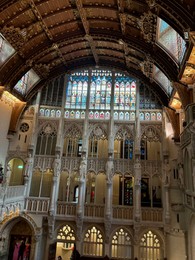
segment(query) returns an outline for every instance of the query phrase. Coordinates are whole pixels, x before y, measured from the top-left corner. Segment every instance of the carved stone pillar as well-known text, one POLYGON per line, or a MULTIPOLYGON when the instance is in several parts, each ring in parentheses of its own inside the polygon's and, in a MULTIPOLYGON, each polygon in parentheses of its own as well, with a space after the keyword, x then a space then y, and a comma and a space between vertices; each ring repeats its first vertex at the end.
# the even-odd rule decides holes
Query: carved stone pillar
POLYGON ((141 220, 141 164, 139 158, 140 157, 137 157, 134 166, 134 219, 137 223, 138 222, 141 220))
POLYGON ((169 164, 168 157, 165 156, 164 158, 163 167, 162 177, 162 181, 164 188, 163 186, 164 198, 164 214, 165 222, 166 224, 170 223, 170 196, 169 192, 170 180, 171 168, 169 164))
POLYGON ((113 183, 112 183, 114 172, 114 165, 113 161, 112 156, 110 153, 108 160, 106 164, 106 170, 107 186, 106 194, 105 209, 105 215, 106 219, 111 219, 112 215, 112 193, 113 183))
POLYGON ((83 151, 82 158, 79 169, 79 195, 77 209, 77 215, 79 218, 83 218, 84 208, 85 191, 85 178, 87 171, 87 164, 86 155, 83 151))
POLYGON ((57 154, 57 157, 54 162, 53 171, 53 182, 51 194, 50 206, 49 213, 50 211, 50 215, 52 215, 56 213, 56 206, 58 194, 59 181, 60 177, 61 167, 61 160, 59 156, 59 154, 57 154))
POLYGON ((57 190, 58 176, 53 176, 53 182, 51 194, 50 205, 49 213, 52 217, 56 212, 56 208, 57 196, 57 192, 56 192, 57 190))

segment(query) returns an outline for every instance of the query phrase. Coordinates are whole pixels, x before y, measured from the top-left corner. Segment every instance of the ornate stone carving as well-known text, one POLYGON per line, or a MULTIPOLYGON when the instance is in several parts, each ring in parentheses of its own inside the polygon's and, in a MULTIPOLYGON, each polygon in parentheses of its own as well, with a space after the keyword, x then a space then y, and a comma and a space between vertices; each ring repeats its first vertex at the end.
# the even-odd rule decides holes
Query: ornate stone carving
POLYGON ((107 183, 111 184, 112 183, 112 179, 114 175, 114 164, 112 158, 109 158, 107 162, 106 163, 106 169, 107 183))
POLYGON ((147 3, 150 8, 153 8, 156 4, 156 0, 146 0, 147 3))
POLYGON ((20 50, 22 47, 27 41, 27 39, 26 34, 24 28, 23 30, 17 27, 16 29, 14 26, 10 26, 10 27, 5 26, 2 31, 2 32, 5 37, 16 50, 20 50))
POLYGON ((49 74, 50 70, 50 66, 45 64, 35 64, 35 66, 33 67, 37 74, 41 77, 46 78, 49 74))
POLYGON ((144 13, 142 17, 141 15, 141 18, 138 23, 143 35, 144 39, 149 43, 154 43, 156 38, 156 30, 157 16, 152 13, 149 11, 148 13, 144 13))
POLYGON ((141 134, 142 138, 143 138, 148 141, 150 142, 154 141, 156 142, 161 140, 161 138, 158 128, 152 125, 148 125, 150 126, 146 126, 142 127, 142 136, 141 134))
POLYGON ((153 75, 153 61, 148 55, 146 58, 146 60, 144 60, 141 64, 140 62, 140 67, 144 75, 149 78, 152 79, 153 75))

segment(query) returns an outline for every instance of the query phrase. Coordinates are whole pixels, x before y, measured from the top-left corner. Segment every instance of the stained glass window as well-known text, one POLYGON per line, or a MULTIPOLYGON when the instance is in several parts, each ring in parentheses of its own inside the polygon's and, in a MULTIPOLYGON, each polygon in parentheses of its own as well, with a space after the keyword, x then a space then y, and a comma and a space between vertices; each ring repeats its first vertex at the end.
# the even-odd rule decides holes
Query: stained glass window
POLYGON ((66 102, 65 106, 68 110, 69 108, 74 109, 85 109, 86 107, 87 94, 88 86, 88 71, 83 71, 79 72, 73 73, 69 76, 67 89, 66 96, 66 102))
POLYGON ((92 70, 91 80, 90 95, 90 103, 89 108, 92 109, 110 109, 111 96, 112 82, 112 73, 111 71, 99 70, 92 70))
POLYGON ((13 55, 15 51, 14 49, 7 41, 3 36, 4 35, 0 34, 0 65, 2 65, 7 59, 13 55))
POLYGON ((27 91, 34 85, 38 82, 40 78, 39 77, 32 69, 28 71, 17 83, 14 87, 15 90, 19 92, 19 93, 23 95, 26 94, 27 91))
POLYGON ((140 243, 140 260, 145 260, 158 259, 162 259, 162 252, 160 243, 159 239, 156 234, 155 235, 152 231, 148 231, 147 233, 142 236, 140 243))
POLYGON ((86 233, 85 233, 83 245, 83 254, 85 255, 98 256, 102 256, 103 254, 103 237, 100 230, 99 230, 95 227, 90 228, 92 229, 88 229, 86 233))
POLYGON ((115 73, 114 93, 114 110, 133 110, 135 109, 136 95, 136 85, 134 80, 127 76, 123 74, 119 73, 115 73))
POLYGON ((170 95, 172 91, 172 88, 171 83, 164 73, 156 66, 154 64, 153 69, 153 76, 154 80, 156 80, 166 92, 167 93, 170 95))
POLYGON ((132 255, 132 251, 131 240, 130 235, 122 229, 121 229, 117 231, 112 238, 112 251, 111 249, 112 254, 112 258, 117 259, 131 259, 132 255))
POLYGON ((159 109, 163 106, 161 105, 159 100, 151 90, 152 89, 150 89, 146 86, 144 84, 140 84, 139 92, 140 94, 140 106, 139 104, 140 109, 159 109))
POLYGON ((184 39, 168 24, 164 21, 162 19, 158 18, 158 34, 157 39, 158 43, 164 47, 167 51, 171 55, 178 61, 181 62, 186 49, 186 47, 184 39))

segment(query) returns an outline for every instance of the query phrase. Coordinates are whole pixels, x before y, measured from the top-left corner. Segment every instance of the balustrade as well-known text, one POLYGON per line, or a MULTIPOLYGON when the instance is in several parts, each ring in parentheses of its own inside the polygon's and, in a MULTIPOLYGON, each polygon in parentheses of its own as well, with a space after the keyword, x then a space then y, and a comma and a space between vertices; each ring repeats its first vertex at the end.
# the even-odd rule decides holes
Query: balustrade
POLYGON ((104 213, 105 205, 89 204, 85 204, 84 209, 84 216, 87 217, 91 217, 102 218, 104 217, 104 213))
POLYGON ((76 214, 76 208, 77 204, 75 203, 59 202, 57 204, 57 209, 56 214, 58 215, 71 216, 75 216, 76 214))
POLYGON ((24 196, 24 189, 25 189, 24 185, 19 185, 21 186, 8 186, 6 192, 6 200, 9 199, 14 198, 15 201, 17 197, 18 199, 19 197, 23 198, 24 196))
POLYGON ((55 157, 53 156, 46 156, 38 155, 37 157, 37 154, 34 158, 34 166, 32 167, 40 169, 42 171, 46 170, 47 169, 52 169, 54 164, 55 157))
POLYGON ((61 164, 61 169, 68 170, 68 171, 71 170, 78 170, 80 165, 81 158, 79 157, 62 157, 61 164))
POLYGON ((163 221, 163 211, 162 209, 146 208, 142 208, 141 213, 142 211, 142 221, 146 221, 161 222, 163 221))
POLYGON ((49 209, 50 198, 36 198, 30 197, 26 199, 26 210, 30 212, 43 213, 47 213, 49 209))
POLYGON ((117 206, 113 206, 113 218, 116 219, 125 219, 132 220, 133 218, 133 207, 117 206))

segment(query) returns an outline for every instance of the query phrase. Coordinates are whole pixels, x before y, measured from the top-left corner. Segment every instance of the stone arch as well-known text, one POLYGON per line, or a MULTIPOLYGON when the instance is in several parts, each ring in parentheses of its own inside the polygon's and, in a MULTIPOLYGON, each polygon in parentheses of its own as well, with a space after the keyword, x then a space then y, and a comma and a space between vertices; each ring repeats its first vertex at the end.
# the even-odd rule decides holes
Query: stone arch
POLYGON ((25 242, 27 243, 31 242, 31 248, 30 252, 31 258, 29 259, 34 259, 36 243, 38 240, 41 234, 41 230, 30 216, 23 214, 19 215, 19 212, 16 212, 12 214, 14 216, 8 216, 1 222, 0 227, 0 233, 1 243, 4 243, 3 247, 6 251, 1 253, 5 254, 3 255, 8 257, 8 253, 12 250, 10 250, 11 245, 15 238, 25 238, 25 242), (26 228, 25 230, 24 228, 24 224, 26 228), (17 234, 18 231, 18 236, 17 234))
POLYGON ((139 244, 139 255, 138 259, 142 259, 141 256, 141 246, 140 244, 144 236, 145 235, 149 233, 150 232, 155 236, 156 236, 160 243, 160 248, 159 246, 160 252, 160 257, 164 257, 165 255, 165 239, 162 232, 160 230, 153 228, 145 228, 147 229, 143 229, 139 234, 137 238, 138 239, 137 241, 139 244))
POLYGON ((113 229, 110 235, 110 257, 116 257, 121 259, 124 257, 130 259, 132 259, 133 255, 133 235, 131 231, 131 230, 126 227, 122 226, 120 226, 118 227, 113 229))
POLYGON ((91 225, 91 224, 87 226, 83 229, 83 239, 82 246, 83 250, 82 254, 85 255, 89 255, 87 256, 93 255, 95 256, 95 253, 94 251, 93 253, 93 246, 95 243, 97 249, 98 246, 100 250, 96 249, 96 252, 98 252, 98 254, 96 254, 96 256, 103 256, 104 255, 105 247, 104 249, 105 234, 103 229, 102 226, 98 225, 99 224, 91 225), (94 230, 96 233, 96 238, 99 238, 95 241, 91 241, 91 239, 90 235, 93 234, 94 230), (84 248, 87 248, 87 250, 84 251, 84 248), (86 247, 83 246, 85 245, 86 247), (92 244, 92 248, 91 246, 92 244))

